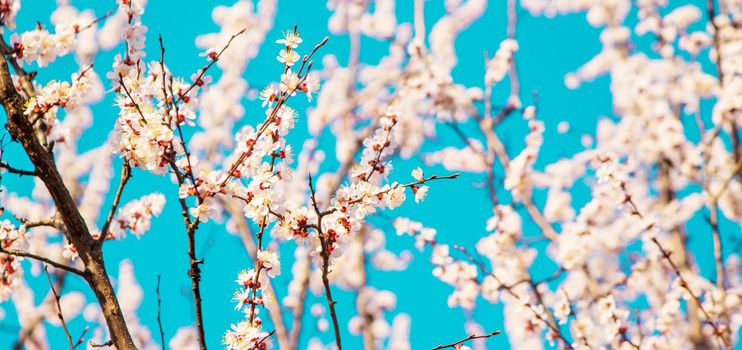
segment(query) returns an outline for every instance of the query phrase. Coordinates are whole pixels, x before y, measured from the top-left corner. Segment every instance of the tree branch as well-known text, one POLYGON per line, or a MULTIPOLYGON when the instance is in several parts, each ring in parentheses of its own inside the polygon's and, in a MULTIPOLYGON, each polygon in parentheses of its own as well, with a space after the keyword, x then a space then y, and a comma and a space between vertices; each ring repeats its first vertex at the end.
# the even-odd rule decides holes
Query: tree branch
POLYGON ((72 338, 66 323, 61 309, 60 300, 60 296, 56 291, 47 267, 48 266, 44 265, 44 270, 56 303, 57 309, 58 310, 57 315, 61 323, 67 338, 69 345, 70 350, 74 350, 75 346, 73 342, 72 338))
POLYGON ((98 244, 103 244, 103 243, 108 235, 108 232, 116 211, 119 205, 123 190, 131 176, 131 167, 125 159, 122 166, 120 183, 114 198, 113 203, 110 209, 109 213, 100 233, 100 237, 98 237, 98 244))
POLYGON ((78 209, 77 204, 65 184, 55 164, 53 154, 44 147, 36 136, 36 130, 23 112, 25 101, 16 90, 8 66, 8 62, 5 55, 0 55, 0 102, 3 106, 7 117, 6 127, 14 139, 19 141, 33 164, 39 177, 43 182, 56 206, 58 212, 67 229, 65 233, 68 239, 76 248, 80 258, 86 268, 85 278, 91 288, 94 292, 103 312, 113 342, 119 350, 127 350, 136 348, 128 329, 112 285, 108 277, 104 263, 101 249, 95 247, 86 223, 78 209))
POLYGON ((316 199, 316 194, 314 189, 311 174, 309 177, 309 185, 311 194, 311 198, 313 206, 318 218, 316 228, 321 245, 322 267, 322 279, 333 325, 336 343, 338 350, 342 350, 342 349, 338 318, 335 308, 336 301, 333 300, 328 276, 329 262, 329 255, 328 246, 322 230, 322 223, 323 213, 320 212, 316 199))
POLYGON ((45 257, 26 252, 15 250, 7 250, 0 246, 0 253, 2 253, 15 256, 24 257, 39 261, 46 264, 50 265, 56 268, 70 272, 80 276, 85 277, 86 275, 85 271, 80 270, 62 263, 57 262, 45 257))
POLYGON ((5 169, 6 169, 7 172, 21 176, 36 176, 39 174, 35 171, 32 171, 20 169, 10 166, 8 163, 4 162, 0 162, 0 168, 5 169))
POLYGON ((443 345, 439 345, 431 349, 432 350, 438 350, 448 348, 454 348, 458 345, 470 340, 488 338, 497 335, 501 333, 501 331, 497 330, 492 332, 480 335, 471 334, 465 338, 455 342, 443 345))
POLYGON ((161 304, 160 283, 161 277, 159 274, 157 277, 157 285, 156 289, 157 301, 157 320, 161 341, 161 346, 163 350, 165 350, 165 340, 162 322, 161 317, 161 304))

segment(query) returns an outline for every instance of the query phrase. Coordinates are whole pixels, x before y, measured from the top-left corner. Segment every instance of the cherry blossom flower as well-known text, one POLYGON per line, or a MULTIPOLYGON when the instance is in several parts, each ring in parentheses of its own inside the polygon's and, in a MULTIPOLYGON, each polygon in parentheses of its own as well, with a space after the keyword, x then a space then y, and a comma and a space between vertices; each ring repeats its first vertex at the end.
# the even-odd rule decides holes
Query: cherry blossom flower
POLYGON ((279 62, 283 63, 287 66, 290 67, 294 65, 299 59, 300 57, 298 53, 296 51, 292 50, 281 50, 278 56, 276 57, 279 62))
POLYGON ((258 261, 269 276, 273 278, 281 274, 281 266, 280 262, 276 253, 270 250, 264 251, 258 251, 258 261))
POLYGON ((283 45, 284 45, 289 48, 293 49, 297 48, 303 41, 302 37, 301 39, 298 32, 292 31, 287 31, 283 33, 284 37, 285 38, 277 40, 276 43, 283 45))

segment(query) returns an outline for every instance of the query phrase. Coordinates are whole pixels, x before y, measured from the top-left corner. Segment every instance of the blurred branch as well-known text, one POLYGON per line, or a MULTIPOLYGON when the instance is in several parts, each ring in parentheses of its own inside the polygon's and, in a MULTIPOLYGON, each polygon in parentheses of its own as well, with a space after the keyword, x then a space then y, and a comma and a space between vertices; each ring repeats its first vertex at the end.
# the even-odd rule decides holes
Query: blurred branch
POLYGON ((56 291, 47 267, 48 266, 44 265, 44 270, 52 292, 56 303, 57 309, 57 316, 60 321, 68 341, 70 350, 74 350, 75 346, 73 342, 72 338, 62 312, 60 301, 60 296, 56 291))

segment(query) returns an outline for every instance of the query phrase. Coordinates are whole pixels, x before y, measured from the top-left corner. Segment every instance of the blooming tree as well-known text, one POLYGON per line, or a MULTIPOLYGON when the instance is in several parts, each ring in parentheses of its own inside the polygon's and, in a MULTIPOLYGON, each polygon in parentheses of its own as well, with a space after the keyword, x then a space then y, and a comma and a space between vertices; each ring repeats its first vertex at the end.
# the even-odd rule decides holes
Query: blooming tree
MULTIPOLYGON (((742 152, 739 129, 742 125, 742 2, 727 0, 678 6, 663 0, 570 0, 446 1, 442 18, 426 18, 426 0, 414 0, 413 18, 397 18, 394 0, 356 1, 329 0, 329 33, 350 38, 348 64, 343 65, 324 47, 330 36, 312 43, 294 26, 278 37, 268 37, 276 12, 276 0, 244 1, 214 8, 213 17, 221 30, 196 38, 205 64, 186 79, 168 69, 167 38, 148 36, 144 0, 121 0, 104 16, 79 10, 62 0, 50 17, 53 27, 15 28, 20 0, 0 0, 0 103, 5 109, 7 134, 0 157, 3 178, 18 175, 34 189, 27 195, 18 185, 3 184, 0 230, 0 302, 13 304, 20 326, 15 348, 38 349, 85 346, 124 349, 207 349, 207 339, 219 338, 226 349, 348 348, 346 333, 359 337, 364 349, 409 349, 410 318, 396 310, 395 291, 378 289, 369 283, 368 271, 405 270, 412 256, 386 248, 386 240, 398 235, 430 260, 432 273, 450 293, 447 305, 470 312, 483 302, 503 305, 504 330, 485 329, 474 323, 466 324, 467 338, 443 339, 435 349, 485 349, 487 338, 507 336, 512 348, 604 349, 702 349, 735 347, 742 318, 742 260, 723 246, 726 226, 738 231, 742 220, 742 152), (549 147, 536 97, 520 92, 518 54, 517 18, 526 11, 536 17, 585 12, 588 23, 600 30, 601 51, 563 80, 571 90, 608 75, 616 119, 601 118, 594 139, 584 138, 582 148, 549 165, 537 162, 543 146, 549 147), (106 260, 103 247, 149 234, 155 220, 181 220, 189 265, 178 272, 189 276, 195 322, 166 339, 158 314, 158 330, 142 324, 136 313, 143 298, 158 298, 139 289, 132 262, 106 260), (483 190, 490 203, 475 209, 491 215, 474 247, 438 239, 434 228, 410 218, 392 215, 395 208, 413 200, 424 213, 426 197, 442 179, 461 184, 460 172, 484 179, 483 190), (206 224, 238 235, 251 259, 234 278, 235 286, 233 324, 221 334, 207 334, 204 326, 201 269, 205 262, 195 240, 206 224), (488 43, 481 86, 468 86, 453 80, 457 37, 482 15, 488 6, 500 6, 507 14, 507 39, 488 43), (88 151, 79 146, 81 135, 92 130, 92 107, 109 98, 119 115, 109 118, 106 142, 88 151), (277 60, 273 82, 255 91, 243 74, 251 59, 266 53, 277 60), (161 177, 173 184, 127 202, 122 198, 138 173, 161 177), (72 54, 78 67, 68 80, 39 81, 36 72, 72 54), (300 342, 305 315, 325 321, 318 328, 332 331, 333 343, 300 342), (363 37, 385 40, 388 51, 377 63, 361 62, 360 45, 363 37), (508 147, 502 139, 504 119, 514 119, 527 128, 522 147, 508 147), (49 284, 48 295, 37 304, 27 278, 45 273, 49 284), (354 291, 355 315, 341 314, 336 308, 338 289, 354 291), (695 249, 711 250, 715 267, 711 276, 701 274, 695 249), (393 163, 414 161, 415 156, 426 163, 407 174, 394 171, 393 163), (310 136, 297 145, 287 138, 301 119, 310 136), (689 245, 690 229, 711 237, 712 246, 689 245), (548 278, 533 277, 537 258, 554 266, 548 278), (46 323, 63 328, 66 340, 46 336, 46 323), (66 323, 82 315, 89 326, 80 334, 66 323), (181 217, 163 218, 166 201, 179 206, 181 217), (70 278, 82 280, 88 289, 61 291, 70 278), (92 60, 102 50, 116 52, 112 63, 92 60), (324 296, 326 303, 306 306, 309 292, 324 296), (501 104, 492 96, 495 87, 510 91, 501 104), (263 101, 258 111, 243 105, 247 97, 263 101), (445 145, 434 141, 444 133, 461 141, 445 145), (586 187, 590 197, 581 203, 571 197, 586 187), (105 268, 118 262, 120 271, 114 280, 105 268), (290 106, 301 99, 311 104, 305 112, 290 106), (158 56, 146 57, 145 45, 157 48, 158 56), (288 286, 276 284, 276 277, 289 274, 288 286), (28 168, 10 162, 24 158, 28 168), (636 43, 651 37, 649 48, 636 43), (704 225, 689 225, 702 217, 704 225)), ((566 121, 556 131, 569 132, 566 121)))

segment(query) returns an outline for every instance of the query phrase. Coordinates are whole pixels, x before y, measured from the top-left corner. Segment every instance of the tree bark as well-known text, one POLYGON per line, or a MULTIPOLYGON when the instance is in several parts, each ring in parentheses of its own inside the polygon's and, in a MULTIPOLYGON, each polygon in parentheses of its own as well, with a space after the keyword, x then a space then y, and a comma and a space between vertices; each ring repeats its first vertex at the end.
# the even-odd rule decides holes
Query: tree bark
POLYGON ((85 279, 95 294, 107 323, 112 342, 120 350, 136 349, 126 324, 113 288, 106 272, 100 246, 95 245, 95 241, 92 237, 82 216, 77 207, 74 199, 65 185, 54 161, 53 154, 43 146, 37 137, 36 132, 28 117, 24 115, 24 100, 15 89, 11 76, 6 57, 0 53, 0 103, 4 107, 7 118, 7 123, 6 127, 13 139, 20 142, 34 166, 38 177, 44 183, 54 202, 62 220, 67 228, 66 237, 74 246, 85 268, 85 279))

